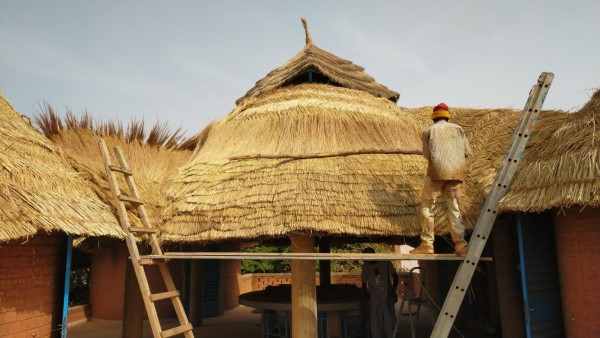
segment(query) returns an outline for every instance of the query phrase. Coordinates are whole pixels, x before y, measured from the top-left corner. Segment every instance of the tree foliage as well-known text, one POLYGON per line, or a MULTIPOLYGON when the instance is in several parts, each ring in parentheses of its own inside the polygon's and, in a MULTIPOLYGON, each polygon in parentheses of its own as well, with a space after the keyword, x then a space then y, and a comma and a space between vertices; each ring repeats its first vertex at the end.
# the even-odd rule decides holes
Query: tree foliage
MULTIPOLYGON (((241 270, 242 274, 247 273, 286 273, 291 271, 291 264, 289 260, 241 260, 241 270)), ((290 247, 283 248, 272 246, 265 246, 257 244, 242 249, 243 252, 260 253, 267 253, 290 252, 290 247)))
MULTIPOLYGON (((291 264, 289 260, 241 260, 241 268, 242 274, 249 273, 286 273, 291 271, 291 264)), ((360 253, 367 247, 372 247, 377 253, 388 253, 393 252, 388 244, 370 243, 360 243, 358 244, 336 244, 332 245, 331 252, 335 253, 337 252, 360 253)), ((360 272, 363 261, 343 261, 333 260, 331 266, 331 272, 360 272)), ((243 249, 242 252, 261 253, 273 253, 290 252, 290 247, 265 246, 265 245, 256 244, 243 249)), ((318 261, 315 262, 317 271, 319 271, 318 261)))

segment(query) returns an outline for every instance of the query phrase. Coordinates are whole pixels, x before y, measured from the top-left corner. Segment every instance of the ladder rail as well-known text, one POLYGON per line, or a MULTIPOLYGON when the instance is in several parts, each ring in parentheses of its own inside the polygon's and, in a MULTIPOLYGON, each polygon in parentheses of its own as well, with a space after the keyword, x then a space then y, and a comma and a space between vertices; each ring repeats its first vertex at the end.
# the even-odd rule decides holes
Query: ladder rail
POLYGON ((491 220, 493 222, 497 216, 496 209, 500 200, 505 196, 514 175, 527 143, 548 90, 553 77, 553 73, 542 73, 538 80, 538 84, 534 85, 531 90, 526 104, 523 110, 516 128, 511 138, 508 149, 503 158, 501 167, 498 173, 482 209, 476 225, 472 234, 488 237, 492 227, 488 228, 477 225, 487 223, 491 220), (478 232, 479 229, 483 229, 483 232, 478 232))
POLYGON ((534 126, 554 76, 553 74, 544 72, 540 76, 536 85, 532 88, 504 158, 502 166, 498 173, 495 181, 481 212, 473 232, 469 245, 469 249, 464 261, 460 265, 441 310, 431 335, 436 338, 448 336, 461 305, 490 233, 497 215, 497 207, 501 198, 505 196, 514 175, 534 126))
POLYGON ((169 297, 179 320, 180 326, 165 330, 161 327, 156 307, 154 303, 166 294, 171 295, 179 294, 174 283, 165 260, 150 263, 158 267, 167 291, 162 293, 152 294, 137 243, 133 232, 147 234, 152 248, 152 254, 163 255, 155 231, 150 225, 146 211, 133 177, 133 173, 130 169, 126 160, 119 148, 115 146, 114 151, 120 166, 116 166, 111 163, 111 157, 105 141, 100 138, 99 145, 103 158, 108 181, 115 201, 121 227, 126 234, 126 241, 136 277, 147 313, 152 332, 154 337, 168 337, 183 333, 186 338, 193 338, 192 326, 188 321, 180 297, 176 296, 169 297), (132 227, 128 215, 125 205, 126 201, 135 203, 138 214, 143 227, 132 227), (115 172, 123 173, 133 199, 123 198, 115 172))
MULTIPOLYGON (((144 227, 151 228, 149 218, 146 211, 144 204, 137 204, 136 209, 139 215, 139 217, 144 227)), ((125 175, 126 182, 131 192, 133 197, 138 200, 141 200, 141 196, 133 178, 133 175, 125 175)), ((114 151, 117 159, 120 164, 122 169, 131 172, 131 170, 121 150, 115 146, 114 151)), ((155 233, 150 233, 150 243, 154 254, 162 255, 163 253, 155 233)))

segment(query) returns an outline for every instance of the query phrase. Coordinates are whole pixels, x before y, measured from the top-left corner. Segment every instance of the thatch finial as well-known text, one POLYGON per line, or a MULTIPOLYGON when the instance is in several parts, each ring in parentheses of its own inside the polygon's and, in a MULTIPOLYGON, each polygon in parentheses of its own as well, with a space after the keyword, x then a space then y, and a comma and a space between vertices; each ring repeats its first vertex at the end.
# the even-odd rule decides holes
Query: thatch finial
POLYGON ((311 44, 313 43, 312 38, 308 29, 308 27, 306 19, 303 17, 301 17, 301 20, 305 30, 306 40, 306 45, 311 44))

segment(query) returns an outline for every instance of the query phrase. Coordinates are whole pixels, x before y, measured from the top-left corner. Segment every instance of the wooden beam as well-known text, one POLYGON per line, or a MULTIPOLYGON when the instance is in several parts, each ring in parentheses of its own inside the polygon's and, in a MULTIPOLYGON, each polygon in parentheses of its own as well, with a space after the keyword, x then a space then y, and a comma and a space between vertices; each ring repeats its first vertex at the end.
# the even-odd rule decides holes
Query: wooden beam
POLYGON ((260 154, 242 155, 230 157, 229 160, 262 159, 310 159, 317 158, 340 157, 353 155, 372 154, 393 154, 416 155, 423 155, 422 150, 414 149, 358 149, 360 150, 348 151, 330 152, 306 154, 260 154))
MULTIPOLYGON (((139 257, 144 260, 161 259, 247 259, 270 260, 361 260, 365 261, 394 260, 436 260, 462 261, 466 258, 452 254, 420 254, 416 255, 412 254, 382 253, 369 254, 359 253, 304 253, 300 252, 284 253, 263 253, 231 252, 167 252, 162 255, 143 255, 139 257)), ((479 261, 492 261, 492 257, 480 257, 479 261)))
MULTIPOLYGON (((292 293, 291 297, 292 315, 292 338, 313 338, 318 336, 317 327, 317 311, 315 262, 310 260, 296 260, 291 262, 292 293)), ((291 253, 309 253, 314 252, 315 246, 315 238, 308 235, 298 234, 294 234, 291 238, 291 253)))

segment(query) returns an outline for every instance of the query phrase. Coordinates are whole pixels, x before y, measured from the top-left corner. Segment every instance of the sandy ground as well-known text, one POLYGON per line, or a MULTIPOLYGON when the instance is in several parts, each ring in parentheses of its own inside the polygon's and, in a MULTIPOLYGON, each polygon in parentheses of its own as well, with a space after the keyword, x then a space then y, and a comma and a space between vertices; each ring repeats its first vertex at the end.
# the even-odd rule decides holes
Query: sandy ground
MULTIPOLYGON (((194 336, 204 338, 234 338, 238 337, 257 338, 261 338, 260 313, 253 313, 254 309, 243 306, 238 306, 219 317, 204 319, 203 326, 194 329, 194 336)), ((122 321, 105 321, 95 320, 74 325, 68 328, 68 338, 117 338, 121 337, 122 325, 122 321)), ((144 337, 152 338, 152 333, 147 320, 144 324, 144 337)), ((167 328, 175 325, 177 320, 172 320, 163 322, 163 327, 167 328)))
MULTIPOLYGON (((219 317, 204 319, 203 326, 194 329, 194 336, 200 338, 262 338, 262 329, 260 323, 261 316, 254 309, 240 305, 219 317)), ((122 321, 97 321, 82 322, 68 328, 68 338, 121 338, 122 321)), ((421 314, 418 327, 415 333, 416 338, 425 338, 430 336, 436 318, 429 309, 423 308, 421 314)), ((450 338, 477 338, 501 337, 501 335, 491 335, 480 329, 464 329, 459 332, 454 329, 450 334, 450 338)), ((397 337, 412 337, 408 316, 401 316, 397 337)), ((152 333, 147 320, 144 324, 144 338, 152 338, 152 333)), ((164 328, 175 326, 177 320, 170 320, 163 323, 164 328)))

